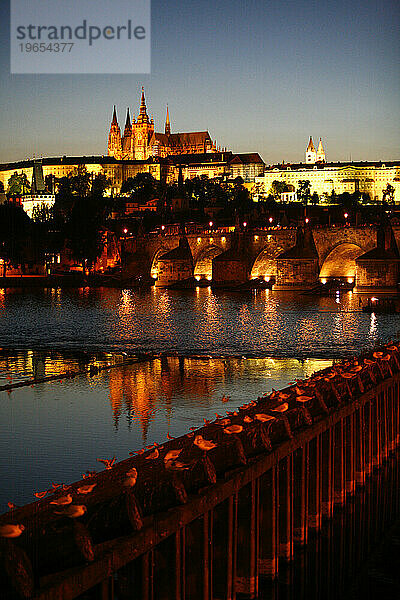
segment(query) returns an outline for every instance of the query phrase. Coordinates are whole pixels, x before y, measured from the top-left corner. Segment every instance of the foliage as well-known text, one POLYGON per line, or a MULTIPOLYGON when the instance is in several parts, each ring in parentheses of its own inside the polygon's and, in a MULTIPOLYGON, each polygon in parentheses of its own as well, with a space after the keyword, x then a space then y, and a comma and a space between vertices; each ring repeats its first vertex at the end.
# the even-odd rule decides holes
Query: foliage
POLYGON ((298 183, 297 193, 297 197, 304 205, 308 204, 311 198, 311 194, 310 189, 311 189, 311 185, 309 180, 299 180, 298 183))
POLYGON ((85 165, 80 165, 74 169, 68 176, 70 180, 70 186, 71 192, 81 198, 86 197, 89 193, 92 175, 88 173, 85 165))
POLYGON ((30 192, 30 185, 28 181, 27 177, 25 173, 20 174, 15 173, 8 179, 8 185, 7 194, 11 196, 18 196, 23 195, 30 192))
POLYGON ((274 180, 270 188, 269 193, 270 196, 277 200, 280 200, 281 196, 281 194, 289 191, 289 188, 286 182, 282 181, 274 180))
POLYGON ((6 261, 16 265, 21 264, 27 258, 27 242, 30 235, 30 229, 31 221, 21 206, 8 202, 0 206, 0 256, 4 261, 4 276, 6 267, 6 261))
POLYGON ((68 245, 71 250, 75 260, 79 261, 83 265, 88 264, 89 269, 93 266, 103 249, 103 226, 109 210, 108 203, 103 199, 93 196, 89 197, 76 199, 72 208, 70 217, 66 226, 66 233, 68 245))
POLYGON ((390 204, 394 204, 394 197, 395 189, 392 185, 388 183, 385 189, 383 190, 382 195, 382 201, 387 203, 390 204))
POLYGON ((314 192, 311 197, 311 204, 313 205, 317 205, 319 202, 319 197, 317 192, 314 192))
POLYGON ((45 223, 53 220, 54 214, 53 207, 50 207, 43 203, 39 205, 34 206, 32 213, 32 220, 37 223, 45 223))
POLYGON ((107 178, 105 174, 101 173, 94 177, 92 182, 91 189, 91 195, 99 197, 104 195, 104 193, 111 185, 111 180, 107 178))
POLYGON ((139 173, 133 178, 129 178, 125 181, 123 183, 121 187, 121 193, 130 193, 130 197, 137 202, 141 204, 144 204, 158 196, 159 190, 159 182, 149 173, 139 173))

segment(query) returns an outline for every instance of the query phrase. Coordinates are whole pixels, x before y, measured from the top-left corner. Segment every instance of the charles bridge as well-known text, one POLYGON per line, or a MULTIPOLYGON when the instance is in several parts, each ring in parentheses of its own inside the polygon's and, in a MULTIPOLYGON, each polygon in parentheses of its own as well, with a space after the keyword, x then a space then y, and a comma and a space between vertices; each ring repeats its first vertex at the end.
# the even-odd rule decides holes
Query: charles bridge
POLYGON ((205 279, 217 284, 243 284, 252 279, 274 280, 279 289, 296 289, 314 286, 319 280, 342 279, 351 283, 355 281, 359 288, 377 288, 395 290, 397 282, 398 245, 400 241, 400 226, 323 226, 311 227, 307 225, 301 229, 276 227, 248 230, 244 227, 227 227, 216 229, 189 226, 183 231, 177 226, 166 226, 164 230, 136 237, 121 239, 124 268, 123 274, 125 281, 139 277, 158 277, 160 285, 171 283, 184 279, 188 272, 181 268, 186 259, 188 270, 198 280, 205 279), (175 263, 167 280, 160 277, 160 265, 166 262, 175 263))

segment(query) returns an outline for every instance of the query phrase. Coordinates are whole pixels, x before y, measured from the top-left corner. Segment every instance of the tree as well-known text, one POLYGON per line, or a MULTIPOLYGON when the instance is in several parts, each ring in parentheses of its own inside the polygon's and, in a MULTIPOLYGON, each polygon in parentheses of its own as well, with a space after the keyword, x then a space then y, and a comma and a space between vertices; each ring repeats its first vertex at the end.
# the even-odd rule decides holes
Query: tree
POLYGON ((53 220, 54 214, 53 207, 50 207, 43 203, 39 205, 34 206, 32 213, 32 220, 36 223, 46 223, 53 220))
POLYGON ((298 183, 297 194, 297 198, 305 205, 307 205, 310 200, 311 196, 311 192, 310 191, 311 185, 309 180, 299 180, 298 183))
POLYGON ((289 191, 289 188, 287 184, 283 181, 274 180, 271 186, 269 191, 269 195, 273 196, 274 199, 279 200, 281 199, 281 194, 289 191))
POLYGON ((30 185, 28 181, 27 177, 25 173, 21 174, 15 173, 8 179, 8 185, 7 194, 10 196, 20 196, 29 193, 30 189, 30 185))
POLYGON ((141 204, 144 204, 156 197, 157 197, 159 189, 158 181, 149 173, 139 173, 133 178, 129 178, 125 181, 123 183, 121 187, 121 193, 130 193, 130 197, 141 204))
POLYGON ((317 205, 319 202, 319 197, 317 192, 314 192, 311 197, 311 202, 313 205, 317 205))
POLYGON ((91 187, 91 196, 103 197, 105 190, 111 186, 111 180, 107 178, 105 174, 101 173, 94 177, 91 187))
POLYGON ((75 259, 82 264, 84 273, 87 265, 90 270, 103 250, 104 230, 104 225, 108 212, 108 204, 105 199, 99 198, 95 196, 90 196, 86 198, 77 198, 73 205, 70 218, 67 224, 66 231, 69 246, 75 259))
POLYGON ((394 187, 390 184, 388 183, 385 189, 383 190, 382 195, 382 201, 387 203, 390 204, 394 204, 394 195, 395 191, 394 187))
POLYGON ((6 273, 7 263, 9 262, 15 265, 25 262, 27 250, 27 245, 30 235, 31 222, 28 216, 21 206, 9 202, 4 204, 0 205, 0 256, 3 260, 3 277, 6 273))
POLYGON ((80 165, 74 169, 68 176, 70 180, 70 188, 72 193, 77 196, 81 198, 86 197, 89 192, 91 180, 91 174, 87 172, 86 165, 80 165))

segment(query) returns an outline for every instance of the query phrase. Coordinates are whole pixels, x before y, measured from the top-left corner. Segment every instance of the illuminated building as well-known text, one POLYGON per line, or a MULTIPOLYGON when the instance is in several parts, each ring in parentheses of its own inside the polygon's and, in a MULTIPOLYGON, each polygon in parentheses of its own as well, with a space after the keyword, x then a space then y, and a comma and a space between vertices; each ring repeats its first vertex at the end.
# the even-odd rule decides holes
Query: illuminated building
POLYGON ((295 200, 294 195, 300 180, 310 180, 311 194, 316 192, 320 197, 330 195, 334 192, 340 194, 347 192, 351 194, 357 192, 369 194, 371 200, 382 200, 383 192, 389 183, 394 189, 395 202, 400 202, 400 161, 392 161, 326 162, 325 152, 321 140, 316 151, 311 137, 306 150, 306 162, 293 164, 287 163, 275 164, 266 168, 263 176, 256 177, 255 181, 258 187, 259 199, 268 196, 273 182, 277 181, 286 183, 289 191, 283 194, 281 200, 295 200))
POLYGON ((217 151, 216 144, 212 141, 208 131, 177 133, 171 133, 171 126, 168 107, 167 109, 164 133, 155 132, 153 118, 148 116, 145 98, 144 89, 142 88, 141 100, 138 118, 136 120, 134 114, 131 121, 129 107, 127 111, 124 133, 122 134, 118 123, 115 105, 108 138, 108 155, 120 159, 132 159, 145 160, 152 156, 163 157, 179 154, 211 153, 217 151))

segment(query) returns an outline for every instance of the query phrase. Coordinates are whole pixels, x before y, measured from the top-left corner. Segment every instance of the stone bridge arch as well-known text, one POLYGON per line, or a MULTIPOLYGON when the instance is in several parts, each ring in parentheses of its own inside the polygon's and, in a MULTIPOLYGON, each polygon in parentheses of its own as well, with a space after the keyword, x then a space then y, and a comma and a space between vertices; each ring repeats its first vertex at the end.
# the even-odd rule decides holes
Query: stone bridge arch
POLYGON ((348 242, 343 242, 334 247, 327 256, 321 266, 319 278, 321 279, 338 278, 345 278, 355 280, 356 270, 356 264, 355 260, 364 253, 364 249, 356 244, 348 242))
POLYGON ((351 226, 349 227, 322 227, 313 229, 313 236, 319 259, 319 264, 323 265, 329 254, 337 247, 342 244, 349 244, 360 247, 364 253, 376 247, 377 237, 377 231, 375 226, 351 226))
POLYGON ((214 258, 224 252, 223 248, 219 247, 215 245, 212 245, 202 251, 197 258, 194 267, 194 274, 195 278, 203 279, 204 278, 210 280, 212 279, 212 262, 214 258))
POLYGON ((284 251, 283 247, 277 244, 270 244, 261 251, 253 262, 250 274, 250 278, 259 278, 257 277, 268 278, 275 277, 277 272, 276 259, 284 251))
POLYGON ((161 256, 162 256, 171 250, 172 248, 166 245, 164 246, 163 244, 163 246, 157 249, 155 253, 154 253, 150 263, 150 275, 153 279, 157 279, 158 277, 158 262, 161 256))

